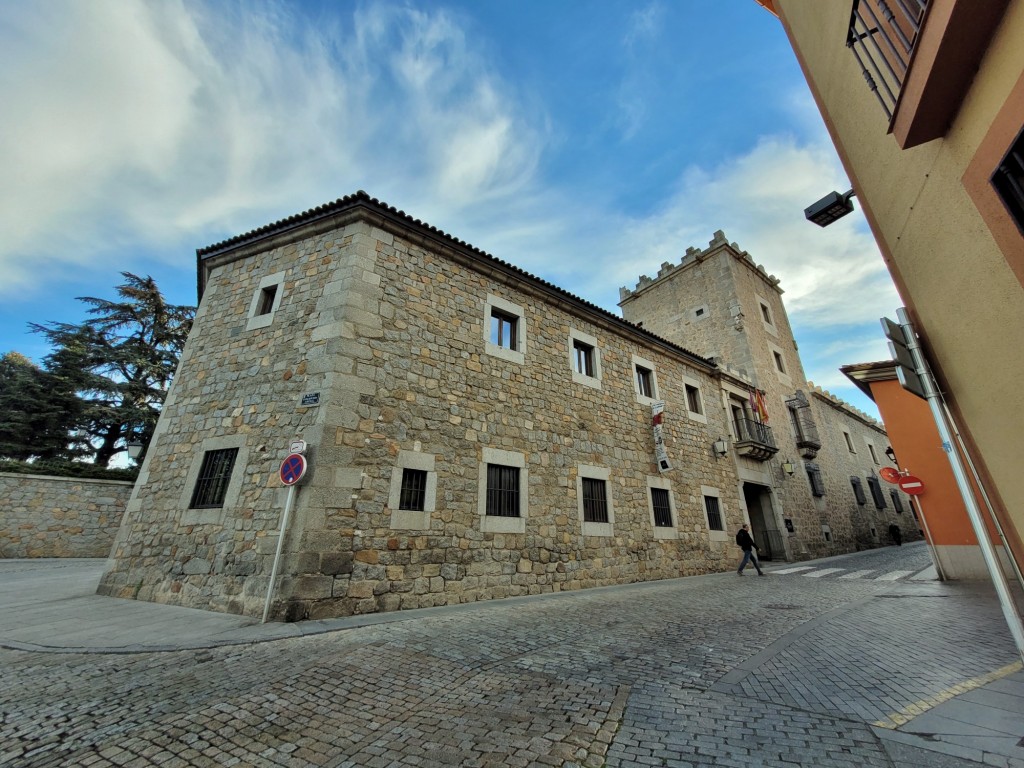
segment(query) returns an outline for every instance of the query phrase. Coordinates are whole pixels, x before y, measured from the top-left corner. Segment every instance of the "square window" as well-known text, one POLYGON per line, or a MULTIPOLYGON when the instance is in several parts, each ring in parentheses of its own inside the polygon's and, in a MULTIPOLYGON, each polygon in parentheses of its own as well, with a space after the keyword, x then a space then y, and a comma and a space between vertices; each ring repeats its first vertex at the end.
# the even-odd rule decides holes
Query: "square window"
POLYGON ((1024 130, 1017 137, 1017 138, 991 177, 991 183, 997 194, 1020 230, 1024 235, 1024 130))
POLYGON ((600 479, 588 478, 582 478, 584 522, 609 523, 606 487, 606 482, 600 479))
POLYGON ((688 411, 697 414, 703 414, 700 392, 696 386, 686 384, 684 387, 688 411))
POLYGON ((660 527, 673 527, 669 490, 651 487, 651 498, 654 515, 655 526, 660 527))
POLYGON ((193 509, 222 508, 239 448, 224 449, 207 451, 204 456, 189 507, 193 509))
POLYGON ((651 370, 638 365, 636 368, 637 385, 639 394, 650 399, 654 397, 653 374, 651 370))
POLYGON ((573 344, 575 367, 575 371, 580 374, 589 377, 595 377, 594 356, 594 347, 578 339, 574 339, 573 344))
POLYGON ((400 492, 399 510, 424 511, 425 507, 428 473, 424 470, 403 468, 400 492))
POLYGON ((276 296, 278 289, 278 285, 273 285, 262 288, 261 294, 256 313, 257 316, 266 315, 272 312, 276 296))
POLYGON ((709 528, 714 531, 724 531, 724 526, 721 513, 719 501, 717 497, 704 495, 704 499, 709 528))
POLYGON ((490 340, 495 346, 510 350, 518 350, 518 317, 492 308, 491 317, 491 333, 490 340))
POLYGON ((487 464, 486 504, 486 515, 498 517, 520 517, 519 468, 494 464, 487 464))

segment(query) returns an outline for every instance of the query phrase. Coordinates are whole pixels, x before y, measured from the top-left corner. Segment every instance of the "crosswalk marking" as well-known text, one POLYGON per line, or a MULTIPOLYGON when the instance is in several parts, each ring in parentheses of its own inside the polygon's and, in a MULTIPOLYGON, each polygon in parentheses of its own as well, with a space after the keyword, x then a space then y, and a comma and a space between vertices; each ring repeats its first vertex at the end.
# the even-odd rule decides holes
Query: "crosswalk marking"
POLYGON ((864 570, 854 571, 850 573, 842 575, 838 578, 842 579, 857 579, 862 578, 866 576, 875 572, 872 568, 868 570, 864 570))
POLYGON ((914 571, 904 571, 896 570, 898 571, 893 571, 876 578, 876 580, 885 581, 894 581, 907 576, 911 575, 914 571))
POLYGON ((847 569, 839 568, 825 568, 809 573, 800 574, 806 577, 813 578, 819 578, 831 574, 839 573, 844 571, 847 569))
POLYGON ((779 570, 773 570, 772 572, 775 574, 785 574, 796 573, 802 571, 811 570, 814 566, 798 566, 779 570))

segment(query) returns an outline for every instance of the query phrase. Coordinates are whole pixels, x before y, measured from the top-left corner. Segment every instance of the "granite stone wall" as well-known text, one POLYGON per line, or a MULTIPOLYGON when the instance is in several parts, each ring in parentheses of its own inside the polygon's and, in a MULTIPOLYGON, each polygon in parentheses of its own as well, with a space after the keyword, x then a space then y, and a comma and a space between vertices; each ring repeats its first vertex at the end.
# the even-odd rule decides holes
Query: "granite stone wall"
POLYGON ((133 485, 129 482, 44 476, 9 473, 0 473, 0 497, 5 501, 0 507, 0 557, 8 558, 105 557, 109 554, 133 485))

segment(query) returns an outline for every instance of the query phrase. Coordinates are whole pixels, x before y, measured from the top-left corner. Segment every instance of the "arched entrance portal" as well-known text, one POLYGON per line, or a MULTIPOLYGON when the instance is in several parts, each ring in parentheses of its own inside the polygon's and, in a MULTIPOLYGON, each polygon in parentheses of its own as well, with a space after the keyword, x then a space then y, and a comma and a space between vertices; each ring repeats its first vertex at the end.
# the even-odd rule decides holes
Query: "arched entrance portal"
POLYGON ((784 539, 777 527, 776 516, 773 510, 770 490, 767 486, 750 482, 743 482, 743 492, 751 526, 751 532, 758 549, 759 557, 764 560, 786 560, 784 539))

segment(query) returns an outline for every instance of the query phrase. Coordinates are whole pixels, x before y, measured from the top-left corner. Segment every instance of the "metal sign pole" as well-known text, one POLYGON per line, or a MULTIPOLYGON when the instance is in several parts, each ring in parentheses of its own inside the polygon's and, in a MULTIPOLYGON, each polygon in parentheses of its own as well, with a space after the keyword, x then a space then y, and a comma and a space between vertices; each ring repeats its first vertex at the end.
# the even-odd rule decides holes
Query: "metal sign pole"
POLYGON ((282 516, 278 542, 267 591, 264 610, 261 623, 266 623, 270 609, 276 577, 277 573, 288 521, 296 490, 296 486, 292 483, 289 487, 286 503, 282 516))
POLYGON ((995 589, 1005 618, 1019 654, 1024 660, 1024 627, 1014 605, 1005 576, 991 541, 959 454, 953 442, 950 430, 941 406, 938 391, 908 315, 904 308, 899 308, 897 314, 918 374, 924 387, 926 399, 932 414, 970 520, 995 589))

